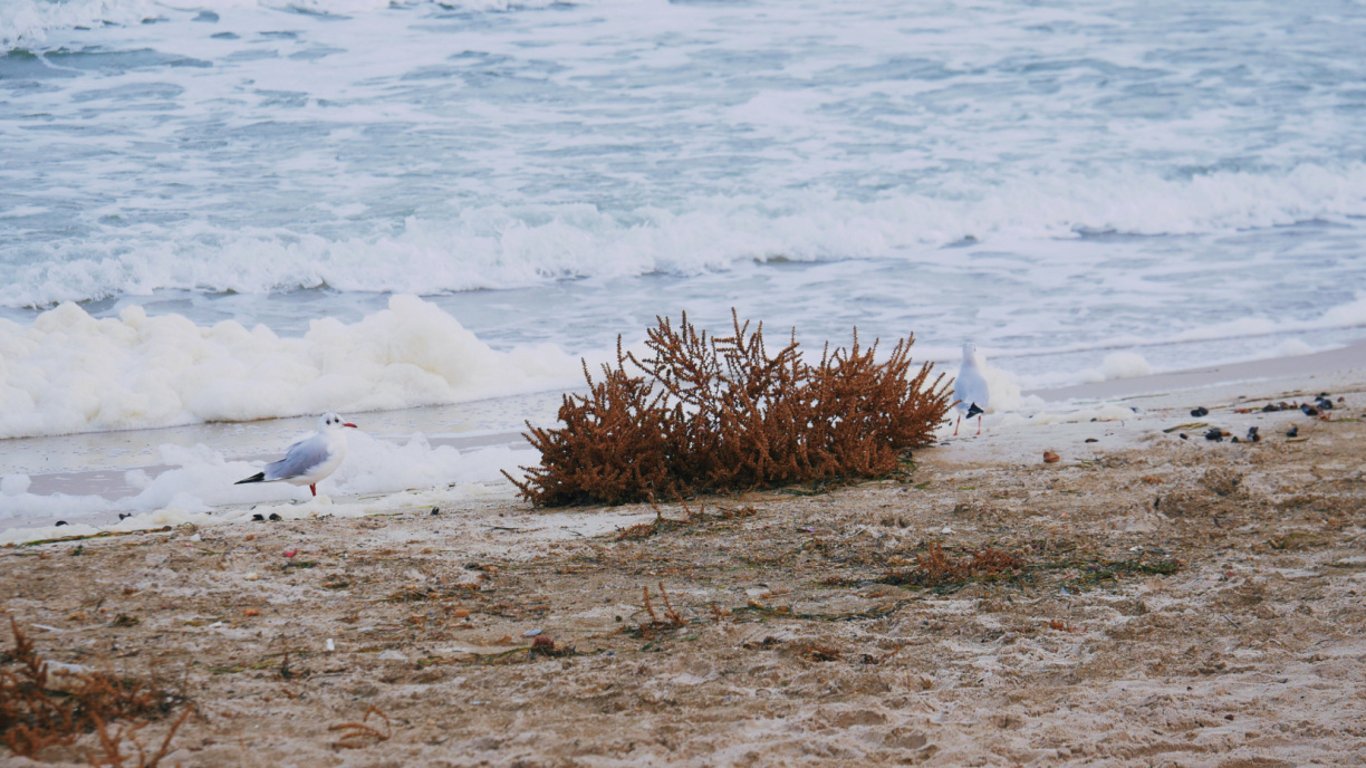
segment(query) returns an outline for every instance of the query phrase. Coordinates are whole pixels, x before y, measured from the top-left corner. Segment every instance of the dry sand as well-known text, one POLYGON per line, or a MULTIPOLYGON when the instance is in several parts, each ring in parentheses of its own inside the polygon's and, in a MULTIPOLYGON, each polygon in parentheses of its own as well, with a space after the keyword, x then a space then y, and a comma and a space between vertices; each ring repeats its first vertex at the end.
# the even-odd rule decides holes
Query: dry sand
MULTIPOLYGON (((0 549, 3 604, 53 660, 157 678, 192 699, 199 713, 183 727, 164 766, 724 765, 1360 765, 1366 758, 1366 381, 1360 374, 1332 391, 1344 399, 1328 421, 1293 412, 1236 413, 1237 407, 1311 396, 1323 383, 1296 392, 1263 380, 1238 399, 1220 390, 1111 402, 1047 424, 1015 423, 918 453, 903 476, 817 492, 793 491, 701 500, 705 521, 620 540, 614 531, 655 517, 643 507, 545 512, 496 503, 462 510, 397 509, 387 515, 195 528, 0 549), (896 583, 936 541, 953 557, 994 546, 1025 563, 1018 576, 928 588, 896 583), (1258 425, 1260 442, 1206 442, 1203 427, 1165 430, 1197 420, 1242 436, 1258 425), (375 734, 337 729, 368 715, 375 734), (530 652, 534 637, 548 638, 547 653, 530 652), (1195 404, 1213 412, 1193 420, 1195 404)), ((79 749, 50 749, 41 763, 84 762, 79 749)), ((142 732, 145 744, 157 741, 165 723, 142 732)))

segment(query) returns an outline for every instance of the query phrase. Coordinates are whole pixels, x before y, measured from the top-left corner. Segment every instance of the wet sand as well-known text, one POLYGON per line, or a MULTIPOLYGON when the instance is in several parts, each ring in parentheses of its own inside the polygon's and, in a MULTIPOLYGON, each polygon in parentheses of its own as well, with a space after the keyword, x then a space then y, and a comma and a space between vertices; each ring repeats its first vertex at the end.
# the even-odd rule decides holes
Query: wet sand
MULTIPOLYGON (((1321 375, 1298 373, 1076 401, 1075 408, 1030 418, 1001 416, 985 433, 919 452, 899 476, 817 491, 793 489, 690 502, 691 523, 632 529, 657 517, 644 506, 543 511, 497 498, 445 508, 438 493, 388 497, 352 516, 304 505, 294 520, 202 526, 0 549, 4 610, 28 627, 40 651, 58 661, 157 677, 191 698, 200 713, 178 733, 168 763, 201 766, 638 765, 1353 765, 1366 758, 1366 378, 1353 363, 1321 375), (912 578, 933 543, 955 560, 989 548, 1016 559, 1012 570, 927 587, 912 578), (1322 390, 1341 400, 1328 419, 1258 409, 1268 402, 1311 400, 1322 390), (341 726, 368 714, 376 734, 349 739, 341 726), (1240 441, 1203 439, 1213 427, 1240 441)), ((78 749, 53 748, 42 764, 85 763, 78 749)), ((671 520, 690 511, 673 504, 659 510, 671 520)), ((154 724, 142 736, 150 744, 166 725, 154 724)))

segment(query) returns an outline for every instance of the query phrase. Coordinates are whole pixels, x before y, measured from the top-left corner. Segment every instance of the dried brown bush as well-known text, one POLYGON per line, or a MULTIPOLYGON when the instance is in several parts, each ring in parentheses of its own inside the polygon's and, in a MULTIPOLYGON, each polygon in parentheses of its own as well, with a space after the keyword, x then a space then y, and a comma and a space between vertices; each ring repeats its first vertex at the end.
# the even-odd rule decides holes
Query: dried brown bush
POLYGON ((155 766, 168 749, 170 740, 185 718, 176 722, 157 752, 149 757, 133 736, 148 720, 163 717, 184 700, 145 682, 119 678, 103 672, 78 672, 58 686, 50 678, 48 662, 38 654, 32 642, 11 616, 14 649, 0 655, 0 740, 15 755, 31 757, 49 746, 73 744, 80 735, 94 731, 99 734, 103 754, 90 757, 93 765, 123 765, 119 744, 127 737, 140 754, 139 766, 155 766), (105 725, 116 720, 134 721, 131 725, 110 732, 105 725))
POLYGON ((855 331, 850 348, 824 349, 817 365, 804 362, 795 336, 773 355, 768 353, 760 323, 754 331, 732 311, 733 334, 713 337, 689 324, 685 313, 676 329, 667 317, 647 332, 648 357, 640 358, 622 350, 619 336, 616 365, 603 365, 601 381, 595 381, 584 363, 588 393, 565 395, 558 414, 562 427, 549 429, 528 425, 527 440, 541 452, 540 467, 524 467, 525 481, 506 475, 534 505, 547 506, 581 503, 618 503, 679 498, 695 494, 887 474, 897 468, 904 451, 929 444, 951 401, 942 374, 930 381, 931 363, 913 369, 910 357, 913 335, 898 341, 887 360, 876 361, 877 343, 863 348, 855 331))

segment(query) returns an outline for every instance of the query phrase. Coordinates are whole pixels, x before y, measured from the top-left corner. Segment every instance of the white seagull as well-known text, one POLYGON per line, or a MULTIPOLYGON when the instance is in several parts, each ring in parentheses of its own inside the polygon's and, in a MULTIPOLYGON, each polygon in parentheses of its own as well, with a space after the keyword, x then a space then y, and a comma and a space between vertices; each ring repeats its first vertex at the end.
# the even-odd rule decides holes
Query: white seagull
POLYGON ((343 428, 358 428, 354 423, 344 422, 339 415, 329 412, 320 417, 318 432, 289 446, 283 459, 267 464, 264 470, 235 484, 282 481, 301 486, 307 485, 316 498, 316 484, 332 474, 343 461, 347 448, 347 438, 343 428))
POLYGON ((977 363, 975 344, 970 341, 963 344, 962 352, 962 365, 954 383, 954 397, 958 402, 954 405, 959 412, 953 435, 957 437, 959 426, 964 415, 970 418, 975 415, 979 418, 977 434, 981 433, 982 414, 990 407, 990 394, 988 384, 977 363))

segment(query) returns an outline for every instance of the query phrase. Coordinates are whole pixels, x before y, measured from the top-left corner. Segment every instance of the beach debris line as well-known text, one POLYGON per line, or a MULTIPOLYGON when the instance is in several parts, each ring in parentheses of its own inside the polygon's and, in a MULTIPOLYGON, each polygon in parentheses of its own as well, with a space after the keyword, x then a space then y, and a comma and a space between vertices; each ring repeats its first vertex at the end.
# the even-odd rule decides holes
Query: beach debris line
POLYGON ((616 363, 603 365, 597 381, 583 362, 588 394, 565 394, 558 415, 558 428, 529 426, 524 436, 540 453, 540 466, 523 468, 524 480, 503 472, 527 500, 538 506, 670 500, 705 493, 888 475, 899 468, 908 450, 930 444, 951 403, 941 374, 931 379, 932 363, 912 367, 910 352, 915 336, 900 339, 882 362, 877 361, 878 342, 863 347, 855 330, 850 347, 824 348, 817 364, 805 361, 795 337, 774 353, 769 353, 761 323, 753 328, 732 310, 732 334, 716 337, 692 325, 684 313, 678 325, 661 316, 647 334, 645 355, 624 351, 619 336, 616 363))
POLYGON ((318 422, 318 431, 311 436, 289 445, 284 458, 267 464, 264 470, 234 484, 282 481, 299 486, 308 486, 313 496, 317 497, 316 484, 332 474, 345 458, 347 447, 345 428, 357 428, 356 424, 344 421, 339 415, 330 412, 322 415, 318 422))
POLYGON ((960 412, 955 424, 953 436, 958 436, 959 426, 963 417, 971 418, 976 415, 978 422, 977 435, 981 435, 982 416, 990 405, 990 392, 988 384, 978 364, 975 344, 970 341, 962 346, 962 361, 959 372, 955 379, 953 396, 956 402, 954 407, 960 412))

